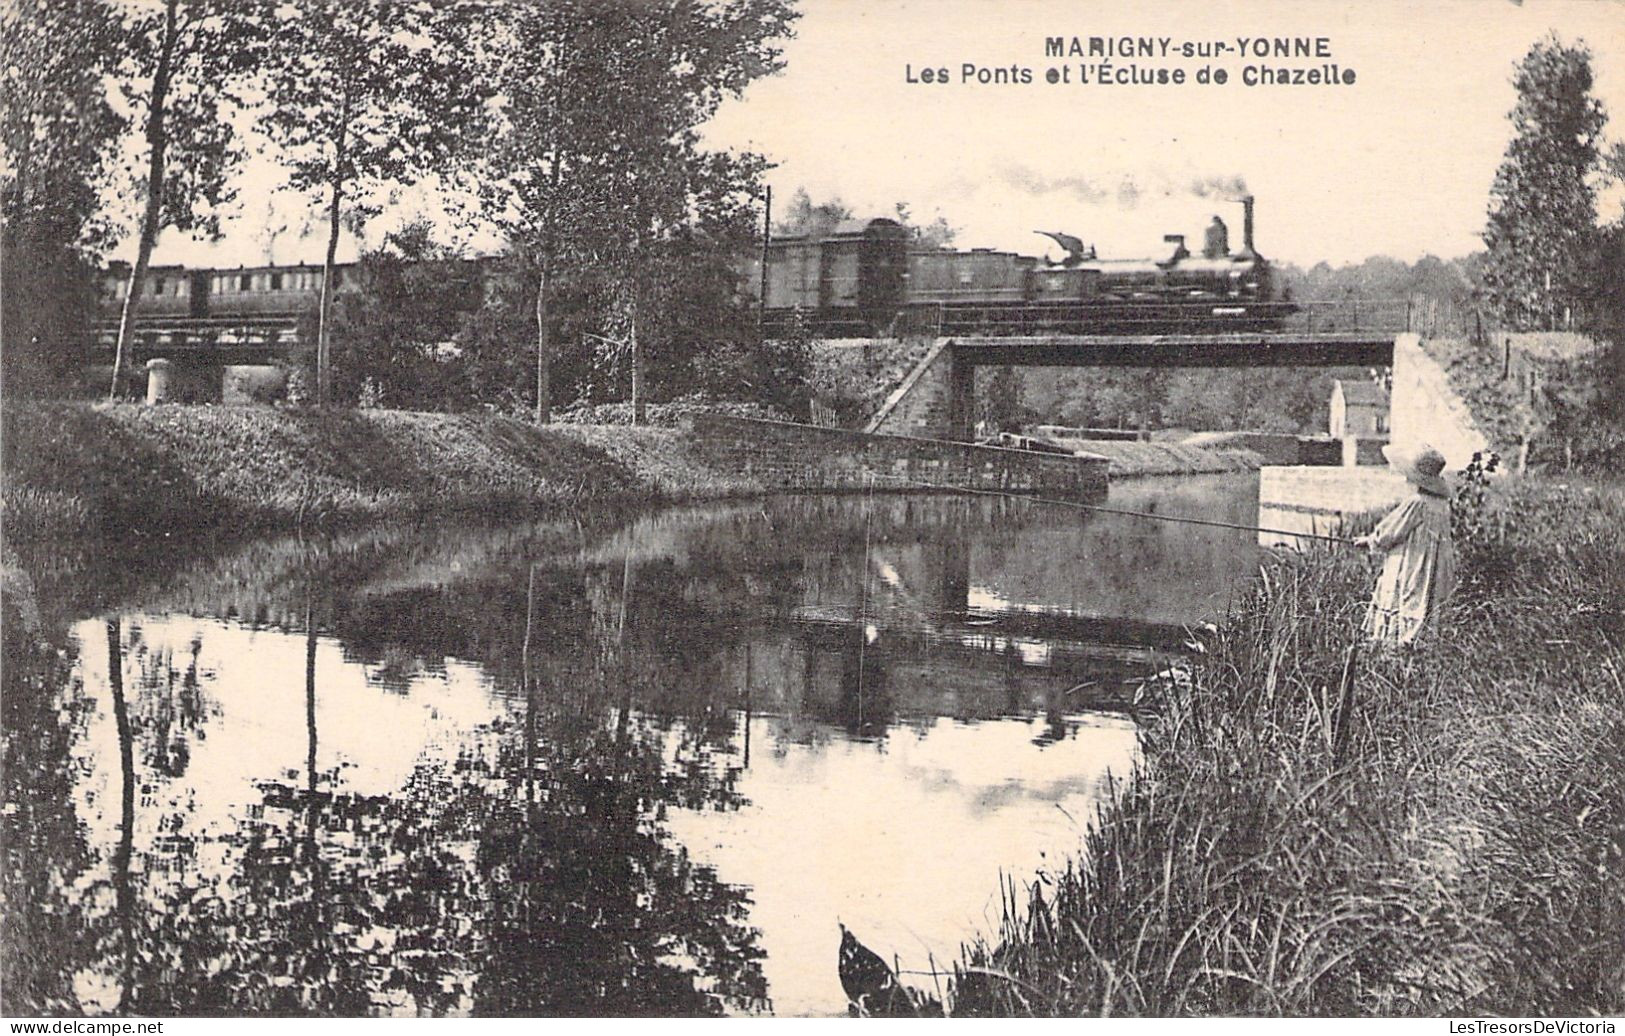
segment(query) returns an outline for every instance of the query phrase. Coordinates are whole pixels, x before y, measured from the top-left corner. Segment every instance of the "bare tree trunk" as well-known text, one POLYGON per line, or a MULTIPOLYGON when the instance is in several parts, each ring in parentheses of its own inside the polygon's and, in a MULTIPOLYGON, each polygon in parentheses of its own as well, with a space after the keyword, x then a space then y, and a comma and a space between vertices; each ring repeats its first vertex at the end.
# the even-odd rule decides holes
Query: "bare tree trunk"
MULTIPOLYGON (((550 422, 551 364, 553 357, 549 320, 552 250, 556 238, 555 207, 563 174, 558 119, 549 121, 547 159, 549 186, 540 221, 539 256, 539 280, 536 299, 537 338, 535 422, 540 425, 550 422)), ((561 46, 554 54, 555 68, 562 68, 567 51, 561 46)), ((552 103, 559 106, 558 82, 555 78, 552 103)))
POLYGON ((335 143, 335 156, 329 208, 329 235, 323 270, 322 284, 318 312, 317 359, 317 402, 319 406, 328 405, 331 395, 331 354, 329 336, 330 311, 334 293, 334 269, 339 238, 343 187, 342 169, 346 158, 347 132, 350 97, 347 85, 339 116, 339 135, 335 143))
POLYGON ((124 369, 133 316, 159 230, 167 137, 165 118, 168 91, 172 74, 174 53, 177 42, 177 0, 166 0, 164 35, 158 63, 154 73, 145 133, 149 152, 145 205, 136 261, 131 270, 125 299, 122 307, 108 401, 117 401, 119 383, 124 369))
POLYGON ((131 880, 135 787, 133 734, 124 693, 122 665, 122 641, 119 617, 106 620, 109 686, 120 751, 121 783, 120 839, 113 860, 113 877, 123 953, 124 1006, 130 1005, 135 994, 133 933, 134 898, 131 880))
POLYGON ((329 324, 333 290, 333 278, 340 227, 340 212, 342 192, 339 182, 333 182, 329 211, 329 238, 324 261, 322 285, 319 304, 317 346, 317 403, 323 407, 329 402, 331 393, 331 363, 329 337, 329 324))
POLYGON ((535 308, 537 324, 536 387, 535 421, 538 425, 550 422, 550 367, 552 355, 549 320, 550 260, 544 255, 541 261, 535 308))

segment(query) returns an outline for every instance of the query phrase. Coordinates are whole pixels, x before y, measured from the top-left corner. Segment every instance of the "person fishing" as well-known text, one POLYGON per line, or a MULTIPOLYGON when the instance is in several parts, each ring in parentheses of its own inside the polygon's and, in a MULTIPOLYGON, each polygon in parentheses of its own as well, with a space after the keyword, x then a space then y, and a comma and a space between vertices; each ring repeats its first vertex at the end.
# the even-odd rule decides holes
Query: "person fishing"
POLYGON ((1403 474, 1417 492, 1393 509, 1371 532, 1353 542, 1374 552, 1386 552, 1363 627, 1370 641, 1393 646, 1412 644, 1425 629, 1437 629, 1440 613, 1456 584, 1456 562, 1451 530, 1450 489, 1442 474, 1446 461, 1439 451, 1424 443, 1408 450, 1391 443, 1382 450, 1392 467, 1403 474))

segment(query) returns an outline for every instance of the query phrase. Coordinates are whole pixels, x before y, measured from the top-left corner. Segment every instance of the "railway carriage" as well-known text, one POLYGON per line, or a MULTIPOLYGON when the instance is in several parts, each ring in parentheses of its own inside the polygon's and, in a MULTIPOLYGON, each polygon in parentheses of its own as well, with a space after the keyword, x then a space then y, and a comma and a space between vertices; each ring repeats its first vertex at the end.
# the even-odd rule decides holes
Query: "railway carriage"
MULTIPOLYGON (((322 267, 302 264, 298 265, 190 269, 179 266, 150 266, 141 285, 135 313, 138 345, 169 351, 224 346, 274 345, 291 343, 298 320, 316 304, 321 294, 322 267)), ((129 265, 118 261, 102 273, 98 326, 99 344, 106 349, 114 344, 128 286, 129 265)), ((335 265, 336 291, 356 290, 352 264, 335 265)))
MULTIPOLYGON (((908 230, 892 219, 847 220, 823 237, 800 235, 774 239, 767 247, 766 310, 776 322, 785 322, 795 312, 805 314, 822 331, 865 333, 894 320, 902 304, 908 272, 908 230)), ((760 300, 760 260, 745 265, 744 271, 753 299, 760 300)))

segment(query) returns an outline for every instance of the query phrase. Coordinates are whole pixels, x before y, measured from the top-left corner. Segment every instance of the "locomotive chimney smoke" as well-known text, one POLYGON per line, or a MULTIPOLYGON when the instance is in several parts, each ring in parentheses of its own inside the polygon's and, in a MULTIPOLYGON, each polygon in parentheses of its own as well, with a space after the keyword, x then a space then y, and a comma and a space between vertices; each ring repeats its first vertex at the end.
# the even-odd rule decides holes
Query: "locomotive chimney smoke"
POLYGON ((1230 201, 1239 200, 1248 194, 1248 188, 1243 178, 1239 176, 1229 176, 1227 177, 1205 177, 1192 180, 1190 187, 1190 193, 1203 198, 1219 198, 1230 201))
POLYGON ((1243 237, 1243 256, 1256 256, 1254 241, 1254 198, 1251 194, 1241 199, 1244 210, 1243 237))
POLYGON ((997 175, 1004 183, 1029 195, 1040 196, 1057 193, 1065 193, 1074 200, 1093 205, 1105 201, 1110 195, 1109 189, 1083 176, 1047 177, 1023 165, 1012 164, 1000 168, 997 175))

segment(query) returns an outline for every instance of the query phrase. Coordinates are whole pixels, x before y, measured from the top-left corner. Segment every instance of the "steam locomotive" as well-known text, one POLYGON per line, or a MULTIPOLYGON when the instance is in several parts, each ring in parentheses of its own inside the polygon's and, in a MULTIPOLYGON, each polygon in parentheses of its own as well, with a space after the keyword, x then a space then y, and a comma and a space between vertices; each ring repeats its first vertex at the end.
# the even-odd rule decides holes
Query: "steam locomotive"
POLYGON ((1227 226, 1217 215, 1206 230, 1200 255, 1191 253, 1182 234, 1165 235, 1166 252, 1158 259, 1103 259, 1074 235, 1039 230, 1067 252, 1059 261, 984 248, 965 250, 919 247, 905 227, 887 218, 841 222, 830 234, 779 237, 767 244, 765 278, 758 259, 746 273, 770 329, 781 332, 799 320, 818 333, 863 335, 910 330, 942 334, 1159 333, 1267 330, 1277 328, 1297 307, 1276 297, 1270 264, 1256 251, 1253 234, 1254 198, 1246 197, 1241 249, 1231 251, 1227 226))

